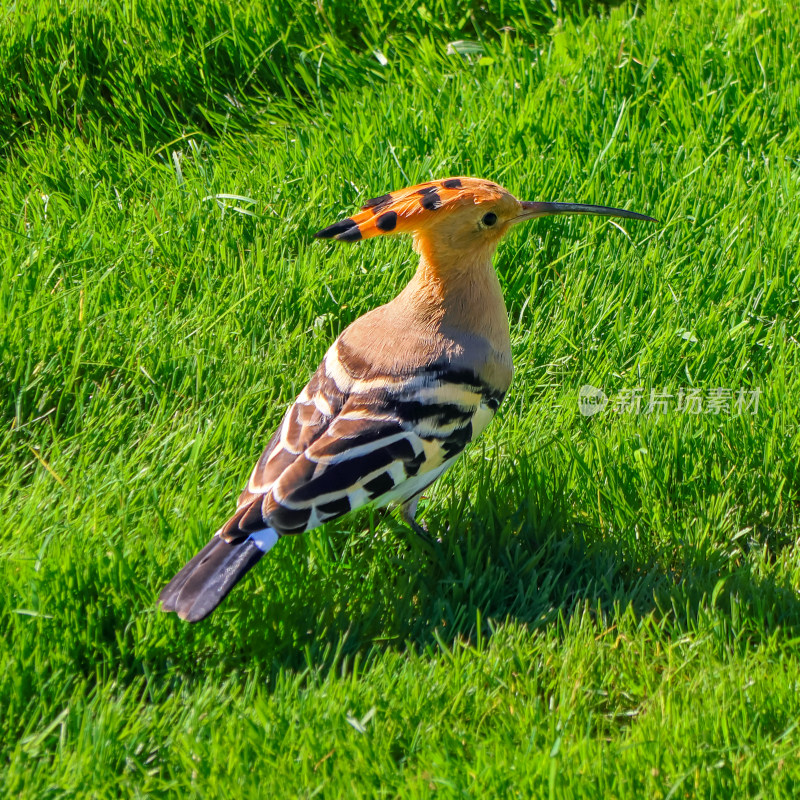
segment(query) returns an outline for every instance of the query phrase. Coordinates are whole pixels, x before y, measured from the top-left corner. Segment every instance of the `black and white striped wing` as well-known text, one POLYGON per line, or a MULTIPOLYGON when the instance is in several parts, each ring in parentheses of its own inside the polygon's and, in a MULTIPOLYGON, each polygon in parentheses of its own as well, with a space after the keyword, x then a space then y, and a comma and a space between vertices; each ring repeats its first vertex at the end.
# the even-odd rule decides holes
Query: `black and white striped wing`
POLYGON ((300 533, 368 503, 383 504, 411 501, 450 466, 464 448, 490 421, 503 395, 483 384, 470 372, 457 373, 447 364, 423 367, 406 376, 354 375, 354 370, 343 370, 335 343, 317 372, 290 409, 256 465, 236 511, 209 543, 180 570, 159 595, 162 608, 190 621, 202 620, 215 609, 233 587, 285 534, 300 533))
POLYGON ((300 533, 371 502, 380 505, 410 500, 443 473, 468 444, 490 421, 500 400, 488 398, 477 380, 465 383, 463 374, 448 376, 446 370, 431 368, 404 379, 379 379, 355 382, 347 393, 326 370, 325 361, 287 413, 281 425, 255 467, 236 514, 221 530, 222 537, 232 540, 269 528, 279 534, 300 533))

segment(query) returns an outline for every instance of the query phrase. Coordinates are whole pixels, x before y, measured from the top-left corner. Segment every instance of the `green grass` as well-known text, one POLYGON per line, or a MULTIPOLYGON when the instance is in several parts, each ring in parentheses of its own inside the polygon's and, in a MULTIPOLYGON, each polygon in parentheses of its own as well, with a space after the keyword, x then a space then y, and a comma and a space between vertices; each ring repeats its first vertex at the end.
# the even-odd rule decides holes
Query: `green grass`
POLYGON ((800 66, 790 4, 655 2, 646 7, 507 2, 303 3, 291 14, 276 3, 69 1, 18 4, 0 13, 0 388, 0 492, 4 520, 0 551, 0 784, 7 797, 455 797, 793 797, 800 779, 800 427, 800 66), (351 320, 397 293, 415 268, 410 242, 386 237, 351 246, 314 242, 310 234, 353 210, 359 201, 416 181, 461 173, 499 180, 519 197, 619 204, 660 218, 657 226, 582 218, 540 220, 508 236, 496 258, 512 322, 516 380, 496 421, 422 503, 423 518, 443 543, 438 558, 417 551, 395 517, 367 511, 279 546, 208 621, 192 627, 155 611, 156 593, 227 515, 262 446, 336 334, 351 320), (727 388, 761 392, 757 414, 578 414, 577 390, 588 382, 608 392, 727 388))

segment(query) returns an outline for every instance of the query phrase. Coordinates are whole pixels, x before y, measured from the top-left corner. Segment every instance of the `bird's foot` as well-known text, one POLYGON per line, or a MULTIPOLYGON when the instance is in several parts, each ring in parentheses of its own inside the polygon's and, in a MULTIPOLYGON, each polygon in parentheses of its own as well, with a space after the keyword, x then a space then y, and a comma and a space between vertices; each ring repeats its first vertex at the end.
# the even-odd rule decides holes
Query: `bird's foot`
POLYGON ((433 538, 425 526, 413 520, 405 519, 405 521, 413 533, 409 538, 409 542, 407 550, 417 548, 423 552, 430 564, 434 564, 443 565, 442 541, 439 537, 433 538))
POLYGON ((416 521, 416 512, 419 495, 406 502, 401 508, 401 515, 403 520, 415 534, 410 540, 410 544, 420 546, 428 555, 438 561, 441 557, 439 552, 441 539, 434 539, 429 533, 426 526, 416 521))
POLYGON ((415 534, 424 542, 431 546, 433 546, 435 542, 429 533, 426 526, 417 522, 414 518, 405 520, 408 525, 415 534))

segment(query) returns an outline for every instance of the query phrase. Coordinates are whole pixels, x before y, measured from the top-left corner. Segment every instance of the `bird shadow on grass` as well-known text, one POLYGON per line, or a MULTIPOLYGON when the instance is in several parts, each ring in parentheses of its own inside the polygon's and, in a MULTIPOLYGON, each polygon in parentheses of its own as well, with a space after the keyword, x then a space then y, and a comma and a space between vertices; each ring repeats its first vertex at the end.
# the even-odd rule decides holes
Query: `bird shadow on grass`
POLYGON ((324 676, 352 670, 389 650, 433 654, 459 643, 489 642, 498 627, 511 622, 532 632, 550 627, 566 637, 567 621, 575 614, 591 613, 603 628, 611 628, 623 615, 657 619, 661 637, 680 638, 702 627, 702 616, 712 612, 721 623, 726 646, 747 648, 772 635, 796 636, 800 625, 800 600, 792 585, 769 575, 768 562, 794 543, 776 531, 756 529, 738 555, 682 545, 666 554, 657 548, 632 553, 629 539, 592 528, 567 493, 529 469, 517 480, 479 489, 479 506, 458 495, 436 503, 427 513, 431 534, 443 539, 432 551, 416 543, 407 528, 390 516, 362 514, 351 519, 354 535, 324 531, 283 542, 208 620, 192 626, 156 610, 151 554, 145 553, 136 562, 111 548, 101 559, 60 558, 30 577, 52 614, 33 617, 12 615, 14 648, 22 655, 39 652, 43 642, 58 642, 51 652, 52 680, 41 681, 34 671, 20 673, 19 702, 50 692, 61 698, 64 674, 88 687, 99 684, 146 685, 163 693, 208 682, 211 675, 244 685, 255 679, 271 687, 279 674, 324 676))
POLYGON ((266 572, 250 578, 208 622, 189 627, 174 620, 181 646, 165 645, 160 655, 150 650, 149 657, 178 668, 187 680, 201 679, 209 663, 246 676, 255 669, 273 676, 281 671, 310 669, 318 674, 347 669, 388 649, 434 652, 458 642, 488 641, 499 624, 514 622, 534 631, 587 611, 609 628, 624 614, 656 618, 666 636, 680 637, 696 628, 700 615, 711 608, 730 624, 731 638, 748 646, 780 629, 790 634, 800 629, 800 600, 791 585, 757 573, 764 558, 751 558, 747 550, 775 555, 790 542, 770 531, 755 531, 743 549, 702 550, 688 544, 633 548, 635 537, 615 536, 591 526, 566 493, 531 469, 520 470, 517 481, 504 481, 498 488, 479 487, 480 506, 473 506, 465 496, 438 503, 428 515, 431 535, 442 540, 432 548, 415 540, 415 535, 391 516, 362 514, 352 519, 353 535, 322 532, 292 540, 266 572), (283 578, 280 591, 273 591, 276 574, 283 578), (360 523, 368 523, 370 535, 361 533, 360 523))
MULTIPOLYGON (((58 642, 50 658, 54 676, 69 674, 92 685, 111 680, 125 686, 142 680, 165 691, 208 681, 210 673, 244 685, 255 678, 273 687, 277 675, 311 673, 322 679, 331 672, 346 672, 388 651, 433 654, 459 643, 489 642, 497 628, 509 623, 566 636, 567 623, 574 614, 593 614, 602 628, 610 628, 625 614, 660 623, 660 636, 679 638, 702 627, 702 617, 713 613, 721 623, 727 647, 747 647, 776 633, 792 637, 800 628, 800 600, 793 588, 768 567, 792 541, 775 530, 755 529, 744 546, 702 550, 673 539, 667 545, 643 544, 637 550, 635 537, 589 525, 584 509, 550 473, 521 461, 499 482, 489 471, 477 470, 474 503, 455 490, 426 509, 431 536, 442 539, 431 551, 393 516, 372 512, 345 518, 340 526, 283 541, 210 618, 193 626, 157 611, 153 581, 155 553, 113 547, 98 560, 67 548, 38 572, 27 573, 32 584, 15 591, 43 597, 48 614, 35 617, 12 615, 14 648, 21 654, 38 652, 43 642, 58 642)), ((58 689, 25 672, 18 692, 24 697, 58 689)))

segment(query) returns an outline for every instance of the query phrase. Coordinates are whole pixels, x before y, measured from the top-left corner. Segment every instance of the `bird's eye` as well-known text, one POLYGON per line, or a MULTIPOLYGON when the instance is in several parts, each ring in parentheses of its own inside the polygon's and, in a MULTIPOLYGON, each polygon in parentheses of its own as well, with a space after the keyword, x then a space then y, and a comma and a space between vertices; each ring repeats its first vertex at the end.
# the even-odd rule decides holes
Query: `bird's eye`
POLYGON ((482 217, 482 222, 485 226, 490 227, 496 223, 497 219, 497 215, 493 212, 489 212, 482 217))

